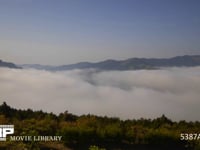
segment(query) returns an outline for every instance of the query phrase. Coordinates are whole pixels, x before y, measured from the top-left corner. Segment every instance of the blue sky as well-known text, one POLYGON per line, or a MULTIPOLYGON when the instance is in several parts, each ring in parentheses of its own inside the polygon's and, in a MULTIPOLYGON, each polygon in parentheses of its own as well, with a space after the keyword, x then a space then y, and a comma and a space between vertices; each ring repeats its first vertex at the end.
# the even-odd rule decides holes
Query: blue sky
POLYGON ((94 62, 109 59, 124 59, 132 57, 169 57, 178 55, 193 54, 200 54, 200 7, 200 0, 0 0, 0 59, 14 62, 19 64, 26 63, 35 63, 56 65, 73 63, 83 61, 89 61, 94 62))

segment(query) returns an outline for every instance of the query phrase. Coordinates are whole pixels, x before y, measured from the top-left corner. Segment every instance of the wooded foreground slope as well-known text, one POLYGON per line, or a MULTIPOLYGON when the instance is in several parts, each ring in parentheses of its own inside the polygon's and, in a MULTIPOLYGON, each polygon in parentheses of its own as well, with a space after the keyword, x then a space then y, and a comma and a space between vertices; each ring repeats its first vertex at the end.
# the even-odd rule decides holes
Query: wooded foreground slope
POLYGON ((15 131, 14 135, 59 135, 63 137, 62 142, 9 142, 11 141, 4 142, 0 142, 0 149, 40 149, 47 150, 45 149, 81 150, 88 150, 91 145, 95 145, 99 147, 104 148, 107 150, 133 150, 131 149, 140 150, 154 150, 159 149, 168 150, 172 149, 181 150, 195 150, 200 149, 200 144, 199 140, 185 141, 180 140, 180 133, 200 133, 200 122, 190 122, 182 121, 176 122, 172 121, 163 115, 161 117, 154 119, 144 119, 142 118, 138 120, 121 120, 117 118, 102 117, 93 115, 84 115, 80 116, 74 115, 68 112, 61 113, 58 115, 51 113, 46 113, 42 111, 34 111, 30 109, 24 110, 18 110, 10 107, 4 102, 0 107, 0 124, 11 124, 15 125, 15 131))

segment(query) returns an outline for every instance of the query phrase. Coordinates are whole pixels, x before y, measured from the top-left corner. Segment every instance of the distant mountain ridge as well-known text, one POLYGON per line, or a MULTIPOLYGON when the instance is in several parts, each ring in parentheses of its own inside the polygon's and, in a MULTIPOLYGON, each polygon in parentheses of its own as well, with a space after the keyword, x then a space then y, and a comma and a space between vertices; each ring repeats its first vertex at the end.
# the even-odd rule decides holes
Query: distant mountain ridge
POLYGON ((13 63, 9 62, 5 62, 1 60, 0 61, 0 67, 5 67, 10 68, 19 69, 22 68, 18 66, 13 63))
POLYGON ((26 68, 31 68, 43 70, 56 71, 60 71, 76 69, 90 69, 92 68, 102 70, 129 70, 148 69, 156 69, 162 67, 184 67, 200 66, 200 55, 185 55, 183 56, 178 56, 170 58, 132 58, 124 60, 107 60, 95 63, 86 62, 82 62, 74 64, 65 65, 57 66, 46 66, 37 64, 31 65, 33 64, 29 64, 21 65, 21 67, 26 68))

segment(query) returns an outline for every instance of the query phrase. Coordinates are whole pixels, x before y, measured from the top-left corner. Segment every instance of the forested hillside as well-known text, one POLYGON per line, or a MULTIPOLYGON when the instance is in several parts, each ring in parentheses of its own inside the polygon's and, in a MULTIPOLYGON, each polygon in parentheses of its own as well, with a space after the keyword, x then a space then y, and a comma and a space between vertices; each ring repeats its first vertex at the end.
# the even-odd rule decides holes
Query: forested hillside
POLYGON ((199 133, 200 129, 200 122, 190 122, 182 121, 176 122, 172 121, 163 115, 161 117, 154 119, 144 119, 142 118, 138 120, 121 120, 118 118, 103 117, 92 115, 85 115, 79 116, 71 114, 67 111, 58 115, 51 113, 46 113, 42 111, 34 111, 30 109, 24 110, 18 110, 10 107, 4 102, 0 107, 0 124, 11 124, 15 125, 15 131, 14 135, 58 135, 62 136, 62 142, 19 142, 21 141, 13 142, 7 140, 7 142, 0 142, 0 149, 4 150, 7 149, 40 149, 47 150, 45 149, 82 150, 96 150, 100 149, 113 150, 153 150, 160 149, 167 150, 174 149, 179 150, 194 149, 196 150, 200 148, 200 144, 198 140, 187 140, 189 141, 180 140, 180 133, 199 133))

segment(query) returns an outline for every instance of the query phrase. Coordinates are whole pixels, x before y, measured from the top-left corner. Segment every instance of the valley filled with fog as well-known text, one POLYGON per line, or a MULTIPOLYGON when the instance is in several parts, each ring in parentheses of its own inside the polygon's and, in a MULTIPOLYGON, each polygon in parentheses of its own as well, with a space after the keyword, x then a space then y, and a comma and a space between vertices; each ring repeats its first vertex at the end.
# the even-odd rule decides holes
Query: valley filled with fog
POLYGON ((90 69, 84 70, 74 70, 53 72, 30 69, 16 69, 0 68, 0 104, 4 101, 9 105, 16 108, 25 109, 41 110, 58 114, 67 110, 71 113, 79 115, 86 114, 91 114, 114 117, 120 117, 121 119, 154 118, 158 117, 164 114, 172 120, 184 120, 191 121, 200 120, 199 112, 200 114, 200 67, 192 67, 188 68, 163 68, 159 70, 146 70, 124 71, 98 71, 90 69))

